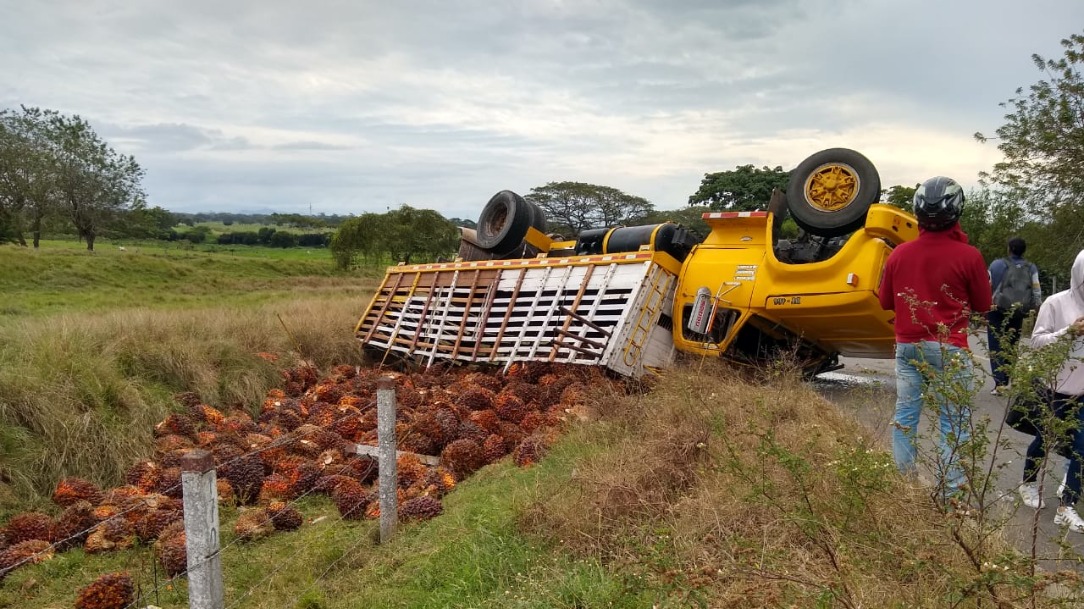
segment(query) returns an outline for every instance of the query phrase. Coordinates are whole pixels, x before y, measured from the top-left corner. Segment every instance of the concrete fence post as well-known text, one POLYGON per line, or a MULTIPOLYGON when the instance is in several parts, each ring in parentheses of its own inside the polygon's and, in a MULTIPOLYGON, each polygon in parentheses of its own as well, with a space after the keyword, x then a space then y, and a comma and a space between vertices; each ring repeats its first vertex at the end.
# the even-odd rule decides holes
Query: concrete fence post
POLYGON ((219 522, 216 472, 212 454, 205 450, 190 450, 181 460, 184 520, 186 539, 189 609, 224 609, 224 591, 219 539, 219 522))
POLYGON ((395 387, 393 378, 383 376, 377 383, 378 433, 378 449, 380 520, 380 543, 386 543, 394 536, 397 526, 397 447, 395 429, 396 411, 395 387))

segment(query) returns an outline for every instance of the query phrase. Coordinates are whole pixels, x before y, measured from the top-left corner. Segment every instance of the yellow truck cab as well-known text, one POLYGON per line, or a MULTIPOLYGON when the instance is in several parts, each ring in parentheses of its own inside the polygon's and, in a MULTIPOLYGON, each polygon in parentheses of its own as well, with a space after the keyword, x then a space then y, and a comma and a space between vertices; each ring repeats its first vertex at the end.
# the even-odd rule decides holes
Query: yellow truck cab
POLYGON ((802 263, 785 262, 778 258, 773 237, 774 218, 770 212, 722 212, 703 215, 712 232, 693 249, 682 265, 674 301, 675 347, 681 352, 706 355, 725 355, 738 361, 757 362, 789 352, 819 372, 835 367, 838 355, 887 359, 893 356, 893 313, 882 310, 877 296, 885 261, 895 245, 917 237, 917 225, 910 214, 887 204, 870 205, 863 227, 851 235, 836 252, 826 259, 802 263))

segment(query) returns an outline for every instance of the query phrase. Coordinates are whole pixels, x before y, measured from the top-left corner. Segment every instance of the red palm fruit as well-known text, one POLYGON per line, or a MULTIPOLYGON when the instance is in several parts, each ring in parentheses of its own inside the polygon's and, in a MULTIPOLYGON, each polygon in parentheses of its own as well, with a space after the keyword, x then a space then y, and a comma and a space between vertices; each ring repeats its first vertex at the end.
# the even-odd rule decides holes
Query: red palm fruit
POLYGON ((260 539, 269 535, 275 530, 272 521, 271 516, 265 508, 252 508, 242 511, 237 520, 234 527, 234 531, 238 538, 243 541, 252 541, 260 539))
POLYGON ((502 421, 500 428, 500 434, 504 439, 509 450, 513 449, 516 445, 520 443, 526 435, 518 426, 512 423, 502 421))
POLYGON ((195 446, 193 440, 187 437, 174 434, 169 434, 157 438, 154 442, 155 453, 159 455, 164 455, 173 451, 189 449, 195 446))
POLYGON ((364 518, 366 507, 371 499, 361 484, 352 480, 339 482, 332 494, 332 498, 343 520, 359 520, 364 518))
POLYGON ((473 372, 465 376, 463 382, 481 387, 492 391, 494 394, 499 392, 503 386, 504 382, 504 378, 497 375, 480 372, 473 372))
POLYGON ((172 413, 154 427, 153 433, 156 438, 171 435, 177 435, 185 437, 194 438, 197 428, 197 423, 191 416, 178 413, 172 413))
POLYGON ((398 514, 405 521, 413 521, 428 520, 441 514, 443 510, 442 504, 439 499, 428 496, 421 496, 405 501, 398 509, 398 514))
POLYGON ((224 432, 234 432, 243 435, 249 433, 257 432, 259 429, 252 417, 242 411, 232 411, 220 425, 216 426, 216 430, 224 432))
POLYGON ((271 517, 274 528, 280 531, 291 531, 295 530, 301 526, 303 522, 303 517, 299 511, 291 505, 280 501, 275 501, 268 505, 267 510, 271 517))
POLYGON ((83 544, 93 527, 99 522, 94 516, 94 508, 89 502, 79 501, 68 506, 58 518, 53 536, 59 550, 63 551, 83 544))
POLYGON ((457 433, 456 439, 460 440, 464 439, 471 440, 481 445, 490 434, 485 430, 476 424, 469 420, 465 420, 460 423, 457 433))
POLYGON ((337 404, 340 407, 351 407, 356 409, 359 411, 366 406, 367 399, 359 395, 353 394, 348 394, 340 398, 337 404))
POLYGON ((179 521, 183 522, 183 511, 174 509, 156 509, 145 513, 135 524, 134 529, 136 535, 139 540, 145 543, 151 542, 159 537, 164 530, 172 524, 179 521))
POLYGON ((546 449, 544 439, 536 435, 524 439, 513 451, 513 460, 517 466, 526 467, 534 464, 541 460, 545 453, 546 449))
POLYGON ((567 407, 582 405, 587 404, 587 387, 578 381, 570 384, 562 391, 559 403, 567 407))
POLYGON ((282 469, 281 473, 287 480, 287 493, 286 498, 291 499, 295 499, 302 496, 310 491, 321 476, 321 470, 315 463, 309 462, 302 462, 282 469))
POLYGON ((461 439, 453 442, 446 446, 441 455, 441 463, 455 474, 457 478, 461 480, 481 467, 485 464, 484 454, 481 447, 477 442, 467 439, 461 439))
POLYGON ((257 455, 243 455, 231 463, 225 476, 232 486, 238 502, 242 504, 249 504, 257 500, 264 478, 264 466, 257 455))
POLYGON ((216 481, 217 499, 219 504, 226 505, 232 505, 237 501, 233 489, 228 480, 219 477, 216 481))
POLYGON ((470 410, 486 410, 492 408, 496 396, 494 392, 483 387, 476 386, 468 389, 456 397, 455 404, 470 410))
POLYGON ((171 467, 162 471, 156 490, 161 494, 178 499, 182 498, 183 492, 181 470, 179 467, 171 467))
POLYGON ((204 449, 218 441, 218 434, 213 431, 198 431, 196 434, 196 445, 204 449))
POLYGON ((101 576, 78 592, 75 604, 76 609, 124 609, 134 604, 135 600, 135 587, 131 576, 126 572, 105 574, 101 576))
POLYGON ((160 456, 157 463, 164 469, 177 468, 181 466, 183 459, 191 449, 176 449, 160 456))
POLYGON ((139 488, 142 492, 147 492, 157 487, 158 481, 161 474, 161 469, 158 465, 151 461, 143 461, 135 464, 126 471, 125 478, 127 484, 139 488))
POLYGON ((114 504, 104 504, 93 508, 92 515, 97 522, 101 522, 117 516, 120 514, 120 509, 114 504))
POLYGON ((168 535, 163 532, 155 546, 160 563, 169 577, 174 577, 185 572, 187 568, 186 535, 182 530, 168 535))
POLYGON ((325 381, 318 384, 314 387, 313 391, 319 401, 334 404, 338 402, 343 396, 343 389, 340 385, 325 381))
POLYGON ((427 469, 415 455, 405 454, 397 458, 397 470, 398 486, 404 488, 420 483, 427 473, 427 469))
POLYGON ((16 545, 23 542, 33 540, 51 542, 54 536, 56 524, 53 518, 45 514, 37 512, 25 512, 13 516, 5 527, 4 532, 11 545, 16 545))
POLYGON ((429 471, 423 483, 426 494, 438 497, 442 497, 456 487, 456 479, 453 473, 449 470, 439 466, 429 471))
POLYGON ((495 411, 491 409, 473 411, 470 416, 470 421, 474 423, 484 430, 490 433, 496 433, 499 431, 500 419, 495 411))
POLYGON ((283 428, 291 431, 301 426, 304 422, 302 416, 297 410, 291 409, 283 409, 278 414, 277 418, 278 422, 283 428))
POLYGON ((112 518, 102 522, 94 528, 87 538, 84 544, 84 550, 88 553, 93 554, 108 551, 125 549, 131 547, 135 541, 134 527, 124 518, 112 518))
POLYGON ((263 481, 258 500, 259 503, 267 503, 273 500, 289 499, 289 481, 283 474, 273 473, 262 480, 263 481))
POLYGON ((491 434, 482 445, 485 462, 488 464, 496 462, 508 454, 509 450, 505 442, 504 438, 496 434, 491 434))
POLYGON ((102 494, 101 489, 96 485, 83 479, 77 478, 65 478, 59 482, 53 494, 52 499, 54 502, 63 507, 67 507, 79 501, 86 501, 92 504, 96 504, 101 500, 102 494))
POLYGON ((535 411, 531 411, 525 415, 520 423, 520 427, 526 434, 530 434, 542 427, 544 423, 544 419, 542 414, 535 411))
POLYGON ((12 571, 27 564, 36 564, 51 559, 54 555, 54 550, 48 541, 40 540, 28 540, 14 544, 0 552, 0 582, 12 571))
POLYGON ((511 393, 502 393, 497 398, 494 405, 494 409, 501 420, 507 421, 519 424, 530 410, 523 401, 517 396, 511 393))
POLYGON ((331 495, 338 486, 345 481, 358 482, 357 480, 351 477, 340 475, 327 475, 319 478, 314 486, 314 492, 323 493, 331 495))
POLYGON ((190 408, 192 415, 198 420, 212 426, 219 426, 225 422, 225 417, 222 412, 206 404, 197 404, 190 408))

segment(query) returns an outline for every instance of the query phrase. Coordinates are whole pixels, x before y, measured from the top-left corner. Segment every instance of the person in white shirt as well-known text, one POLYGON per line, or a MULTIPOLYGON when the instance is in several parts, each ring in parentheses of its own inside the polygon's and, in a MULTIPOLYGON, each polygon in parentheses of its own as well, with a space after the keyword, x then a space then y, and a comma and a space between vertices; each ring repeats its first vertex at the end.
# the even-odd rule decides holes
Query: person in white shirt
MULTIPOLYGON (((1040 349, 1061 341, 1071 341, 1069 356, 1057 374, 1053 389, 1051 408, 1055 413, 1075 417, 1078 423, 1072 434, 1071 451, 1066 479, 1054 523, 1084 534, 1084 521, 1077 512, 1075 506, 1081 496, 1082 482, 1081 477, 1084 460, 1084 368, 1084 250, 1076 256, 1071 272, 1070 288, 1048 298, 1039 309, 1031 339, 1032 349, 1040 349)), ((1019 489, 1025 504, 1035 508, 1042 508, 1042 501, 1034 484, 1039 462, 1045 457, 1044 434, 1039 434, 1028 447, 1024 482, 1019 489)))

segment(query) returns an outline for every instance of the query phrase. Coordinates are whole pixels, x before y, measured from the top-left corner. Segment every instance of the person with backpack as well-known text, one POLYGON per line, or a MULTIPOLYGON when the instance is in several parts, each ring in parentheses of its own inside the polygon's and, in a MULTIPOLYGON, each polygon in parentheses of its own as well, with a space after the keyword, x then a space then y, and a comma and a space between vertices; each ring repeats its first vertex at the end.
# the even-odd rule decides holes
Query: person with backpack
POLYGON ((1026 317, 1039 308, 1042 298, 1037 267, 1022 257, 1027 247, 1025 241, 1019 237, 1013 237, 1008 242, 1008 257, 995 260, 988 266, 993 295, 994 306, 987 315, 988 346, 991 370, 995 385, 991 393, 999 396, 1010 383, 1008 366, 1004 351, 1014 348, 1019 341, 1021 328, 1026 317))

